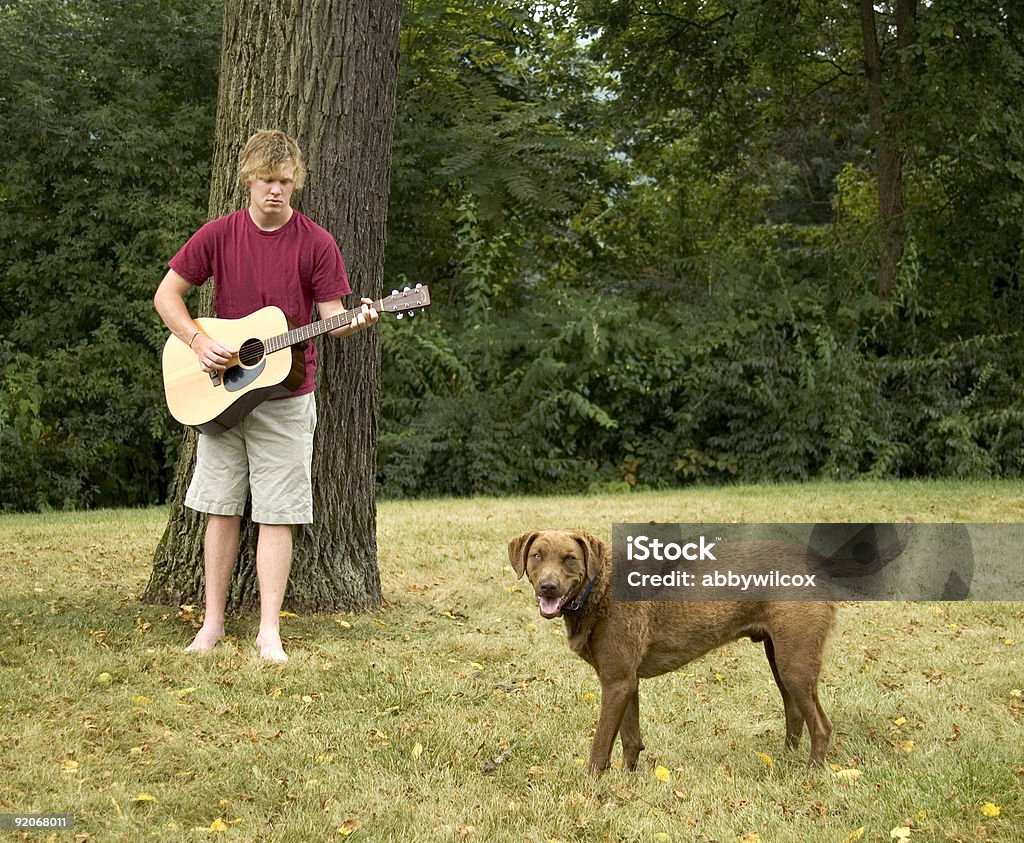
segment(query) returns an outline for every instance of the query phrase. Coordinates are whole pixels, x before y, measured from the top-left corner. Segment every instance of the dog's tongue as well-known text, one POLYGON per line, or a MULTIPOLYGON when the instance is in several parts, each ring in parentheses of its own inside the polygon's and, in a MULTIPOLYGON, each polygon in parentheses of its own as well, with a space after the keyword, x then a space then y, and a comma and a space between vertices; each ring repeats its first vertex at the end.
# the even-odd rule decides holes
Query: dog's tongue
POLYGON ((559 613, 561 600, 560 598, 544 597, 539 597, 538 600, 540 613, 547 618, 553 617, 559 613))

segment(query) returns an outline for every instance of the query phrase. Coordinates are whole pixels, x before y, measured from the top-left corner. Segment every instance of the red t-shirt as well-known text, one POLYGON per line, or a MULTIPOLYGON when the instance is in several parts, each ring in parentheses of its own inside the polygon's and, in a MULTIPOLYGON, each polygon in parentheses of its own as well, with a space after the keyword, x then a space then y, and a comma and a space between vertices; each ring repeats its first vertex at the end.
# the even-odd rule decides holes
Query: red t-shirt
MULTIPOLYGON (((273 231, 264 231, 254 224, 246 208, 207 223, 193 235, 167 265, 195 286, 203 285, 211 276, 215 280, 214 309, 218 318, 242 318, 267 305, 277 305, 297 327, 312 322, 315 302, 335 300, 351 292, 341 252, 331 234, 296 210, 285 225, 273 231)), ((295 395, 312 392, 315 383, 316 349, 311 341, 306 348, 306 379, 295 395)))

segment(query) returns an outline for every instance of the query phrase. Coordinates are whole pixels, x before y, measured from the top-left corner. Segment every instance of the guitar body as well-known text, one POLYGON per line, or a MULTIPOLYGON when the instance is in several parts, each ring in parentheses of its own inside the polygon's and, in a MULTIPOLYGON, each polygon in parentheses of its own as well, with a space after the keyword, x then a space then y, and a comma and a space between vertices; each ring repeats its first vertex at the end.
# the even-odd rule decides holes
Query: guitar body
POLYGON ((365 306, 371 306, 379 313, 394 313, 397 319, 412 315, 431 304, 427 286, 417 285, 373 302, 298 328, 293 327, 279 307, 269 306, 240 319, 199 318, 194 321, 204 334, 237 351, 226 371, 214 377, 201 370, 195 352, 173 335, 166 342, 161 360, 166 400, 172 416, 178 421, 206 433, 220 433, 234 426, 263 401, 288 395, 300 387, 305 379, 305 343, 317 336, 349 327, 365 306))
POLYGON ((233 363, 222 375, 213 377, 200 368, 196 354, 183 342, 173 335, 166 341, 162 358, 163 379, 167 403, 173 417, 180 423, 194 427, 204 433, 220 433, 234 426, 259 404, 268 399, 287 396, 303 383, 305 376, 305 356, 301 346, 295 345, 267 354, 261 353, 266 339, 288 332, 291 327, 283 311, 271 305, 240 319, 199 318, 194 321, 204 333, 226 346, 240 350, 233 363))

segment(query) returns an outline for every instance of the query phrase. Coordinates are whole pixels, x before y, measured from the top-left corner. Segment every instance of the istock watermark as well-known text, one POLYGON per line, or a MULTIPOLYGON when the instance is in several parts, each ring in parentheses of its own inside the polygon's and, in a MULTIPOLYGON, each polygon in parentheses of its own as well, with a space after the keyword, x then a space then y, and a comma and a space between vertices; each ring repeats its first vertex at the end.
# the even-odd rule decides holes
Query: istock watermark
POLYGON ((896 523, 822 523, 694 524, 626 523, 613 525, 613 598, 620 600, 1024 600, 1024 570, 1019 561, 1024 553, 1024 524, 896 523))
POLYGON ((716 561, 712 551, 716 543, 707 543, 705 536, 701 535, 698 541, 681 544, 673 542, 664 543, 658 539, 642 534, 635 537, 631 535, 626 538, 626 550, 627 560, 641 562, 652 560, 657 562, 685 560, 690 561, 716 561))

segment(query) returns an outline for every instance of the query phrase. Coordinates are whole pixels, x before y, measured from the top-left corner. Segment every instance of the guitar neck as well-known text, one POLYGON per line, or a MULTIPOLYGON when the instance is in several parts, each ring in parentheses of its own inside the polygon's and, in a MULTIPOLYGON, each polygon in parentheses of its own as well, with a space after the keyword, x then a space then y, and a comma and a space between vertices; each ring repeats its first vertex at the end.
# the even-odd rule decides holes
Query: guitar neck
MULTIPOLYGON (((265 343, 266 353, 272 353, 312 339, 326 333, 349 325, 353 319, 359 315, 362 309, 362 304, 359 307, 339 313, 331 317, 311 323, 267 339, 265 343)), ((383 300, 377 300, 368 306, 376 309, 379 313, 383 311, 383 300)))

